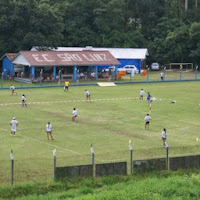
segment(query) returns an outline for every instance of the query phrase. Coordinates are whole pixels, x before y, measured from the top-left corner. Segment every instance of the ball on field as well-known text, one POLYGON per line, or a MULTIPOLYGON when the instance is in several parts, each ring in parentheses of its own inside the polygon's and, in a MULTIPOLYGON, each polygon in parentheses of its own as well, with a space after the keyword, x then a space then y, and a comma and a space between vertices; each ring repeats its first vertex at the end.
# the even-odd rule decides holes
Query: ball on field
POLYGON ((153 102, 156 102, 156 98, 154 96, 152 99, 153 102))

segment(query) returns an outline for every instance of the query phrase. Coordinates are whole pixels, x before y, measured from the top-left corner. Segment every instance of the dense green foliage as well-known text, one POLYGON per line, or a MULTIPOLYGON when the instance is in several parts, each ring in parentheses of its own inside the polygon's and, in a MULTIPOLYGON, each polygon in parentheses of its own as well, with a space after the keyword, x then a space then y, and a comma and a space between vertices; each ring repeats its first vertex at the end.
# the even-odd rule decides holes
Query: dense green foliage
POLYGON ((171 62, 192 62, 198 64, 200 59, 200 43, 199 39, 200 33, 200 9, 198 0, 190 0, 186 9, 184 0, 90 0, 4 0, 0 0, 0 53, 1 55, 7 52, 17 52, 20 50, 28 50, 33 46, 48 46, 52 47, 63 46, 78 46, 82 47, 90 45, 100 47, 113 47, 148 48, 150 55, 149 62, 157 61, 163 64, 171 62))
POLYGON ((186 171, 170 172, 164 171, 158 174, 155 173, 139 175, 131 177, 132 176, 122 177, 118 176, 104 177, 96 179, 89 178, 85 179, 80 179, 66 180, 62 182, 52 182, 18 185, 12 188, 8 187, 0 188, 0 199, 12 199, 27 200, 25 199, 34 200, 57 200, 61 199, 92 200, 94 199, 99 200, 127 200, 131 199, 144 200, 156 200, 167 199, 178 200, 185 199, 183 200, 200 199, 200 180, 199 171, 186 171))

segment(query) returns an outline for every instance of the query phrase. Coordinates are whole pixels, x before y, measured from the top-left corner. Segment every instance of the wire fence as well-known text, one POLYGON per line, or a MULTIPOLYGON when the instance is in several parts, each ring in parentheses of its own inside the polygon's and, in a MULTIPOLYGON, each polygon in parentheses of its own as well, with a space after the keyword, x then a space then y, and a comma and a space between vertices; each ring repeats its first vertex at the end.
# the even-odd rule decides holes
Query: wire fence
MULTIPOLYGON (((166 152, 166 148, 161 148, 141 150, 136 150, 132 149, 132 146, 127 147, 127 151, 113 152, 101 154, 93 152, 89 152, 88 154, 74 155, 76 154, 68 155, 64 155, 58 150, 54 155, 51 151, 47 157, 48 158, 32 157, 25 159, 18 159, 17 155, 13 156, 13 184, 20 183, 37 182, 41 181, 52 180, 54 179, 54 158, 56 155, 56 166, 59 167, 74 166, 110 163, 127 162, 127 174, 130 174, 135 169, 131 169, 131 165, 132 161, 141 160, 156 159, 165 158, 176 157, 188 155, 200 155, 199 148, 199 144, 190 151, 189 147, 183 147, 181 150, 181 146, 178 151, 175 147, 169 148, 169 153, 167 147, 167 155, 166 152)), ((8 154, 8 159, 0 161, 0 181, 1 185, 7 185, 11 184, 12 168, 12 161, 8 154)))
MULTIPOLYGON (((197 68, 193 70, 184 70, 182 69, 170 70, 154 71, 146 70, 145 73, 133 74, 118 74, 112 73, 108 76, 98 75, 96 79, 94 78, 78 78, 75 82, 74 80, 70 80, 69 79, 71 87, 73 85, 96 85, 97 82, 111 82, 120 83, 147 82, 158 82, 173 81, 200 80, 199 68, 197 68)), ((39 87, 57 87, 64 86, 65 81, 61 79, 51 80, 47 80, 39 79, 36 81, 32 81, 29 79, 27 79, 22 76, 19 78, 13 78, 1 76, 1 86, 0 88, 8 88, 11 86, 9 85, 14 85, 18 88, 39 87)))

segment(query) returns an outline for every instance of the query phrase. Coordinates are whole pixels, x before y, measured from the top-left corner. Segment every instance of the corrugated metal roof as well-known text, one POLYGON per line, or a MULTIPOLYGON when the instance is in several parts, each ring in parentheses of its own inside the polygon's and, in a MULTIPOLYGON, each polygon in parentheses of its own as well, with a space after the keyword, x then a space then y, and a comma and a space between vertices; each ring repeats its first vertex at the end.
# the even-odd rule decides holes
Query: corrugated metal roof
POLYGON ((57 51, 21 51, 16 57, 13 61, 14 64, 25 64, 31 66, 89 66, 108 65, 118 65, 120 64, 118 60, 114 58, 114 56, 108 51, 57 51))
MULTIPOLYGON (((120 59, 147 59, 145 58, 149 55, 148 52, 147 48, 101 48, 93 47, 87 46, 89 47, 57 47, 57 49, 52 49, 55 51, 81 51, 89 49, 95 51, 109 51, 115 58, 120 59)), ((34 47, 30 50, 33 51, 37 51, 37 47, 34 47)))

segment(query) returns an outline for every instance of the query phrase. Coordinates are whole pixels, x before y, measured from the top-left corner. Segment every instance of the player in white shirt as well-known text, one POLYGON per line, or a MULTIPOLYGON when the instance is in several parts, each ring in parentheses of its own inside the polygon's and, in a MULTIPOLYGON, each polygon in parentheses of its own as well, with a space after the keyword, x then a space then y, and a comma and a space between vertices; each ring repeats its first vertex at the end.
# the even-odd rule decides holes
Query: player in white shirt
POLYGON ((90 92, 86 89, 85 91, 86 101, 90 101, 91 103, 90 92))
POLYGON ((147 129, 148 128, 149 130, 149 126, 151 118, 149 114, 147 114, 144 119, 145 121, 145 129, 147 129))
POLYGON ((164 77, 164 72, 161 72, 160 75, 161 81, 163 81, 164 77))
POLYGON ((16 130, 17 130, 18 122, 15 118, 14 116, 11 122, 10 121, 11 129, 11 136, 15 136, 16 130))
POLYGON ((49 121, 46 126, 46 130, 48 141, 51 137, 51 140, 54 140, 52 136, 52 126, 49 121))
POLYGON ((166 147, 166 145, 167 133, 165 127, 162 132, 161 136, 163 143, 163 147, 166 147))
POLYGON ((22 96, 22 107, 26 106, 27 108, 26 99, 26 98, 24 94, 22 96))
POLYGON ((15 92, 15 86, 11 85, 10 88, 10 89, 12 93, 13 96, 14 93, 17 94, 17 92, 15 92))
POLYGON ((75 123, 79 122, 76 120, 77 116, 77 112, 78 113, 75 107, 72 112, 72 122, 77 122, 75 123))
POLYGON ((140 95, 139 100, 143 100, 143 95, 144 97, 145 92, 142 88, 140 91, 140 95))

